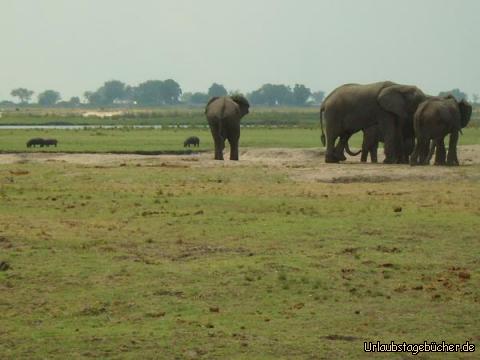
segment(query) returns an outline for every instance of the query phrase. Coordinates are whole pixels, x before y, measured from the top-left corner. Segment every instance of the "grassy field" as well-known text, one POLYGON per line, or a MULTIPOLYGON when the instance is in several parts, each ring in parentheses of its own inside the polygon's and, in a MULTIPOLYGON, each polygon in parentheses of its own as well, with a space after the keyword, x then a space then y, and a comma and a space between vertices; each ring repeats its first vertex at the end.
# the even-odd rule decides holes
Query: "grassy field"
MULTIPOLYGON (((56 124, 87 125, 177 125, 205 126, 206 122, 203 107, 190 108, 186 107, 171 108, 160 108, 120 109, 75 109, 46 109, 38 108, 28 109, 22 108, 18 111, 5 111, 0 118, 0 125, 52 125, 56 124), (104 113, 113 112, 122 112, 111 117, 100 118, 95 116, 86 118, 81 115, 86 112, 104 113)), ((250 114, 241 121, 246 125, 285 125, 318 126, 319 118, 319 107, 289 108, 263 108, 252 108, 250 114)))
MULTIPOLYGON (((18 112, 13 109, 4 110, 0 109, 0 125, 120 125, 179 125, 204 126, 206 122, 203 107, 171 107, 149 108, 127 108, 97 109, 81 108, 77 109, 47 108, 27 108, 21 107, 18 112), (110 117, 100 118, 96 116, 84 118, 83 113, 109 113, 118 113, 110 117)), ((249 115, 242 119, 242 125, 269 125, 286 126, 319 127, 319 106, 311 107, 252 107, 249 115)), ((470 126, 480 127, 480 107, 476 106, 473 112, 470 126)))
MULTIPOLYGON (((187 136, 196 135, 201 139, 200 150, 213 150, 213 141, 209 130, 205 128, 185 129, 140 129, 126 128, 120 129, 61 130, 0 130, 0 151, 7 152, 29 151, 34 152, 40 151, 71 152, 124 152, 128 153, 141 152, 180 152, 184 150, 183 142, 187 136), (59 146, 46 148, 26 148, 26 142, 32 137, 42 137, 55 138, 59 140, 59 146)), ((317 148, 322 146, 320 140, 320 130, 313 128, 270 128, 246 128, 242 129, 240 144, 241 148, 250 147, 317 148)), ((459 140, 460 145, 480 144, 480 128, 466 128, 459 140)), ((351 147, 360 147, 362 139, 362 133, 357 133, 350 141, 351 147)))
MULTIPOLYGON (((114 166, 90 166, 55 162, 0 165, 0 278, 0 353, 3 359, 121 358, 126 359, 313 359, 372 358, 363 352, 363 341, 423 343, 427 341, 480 344, 478 329, 480 293, 478 260, 480 201, 479 165, 456 168, 463 180, 407 181, 376 183, 361 182, 340 184, 294 181, 286 167, 216 163, 206 167, 192 160, 184 166, 134 162, 114 166)), ((419 359, 439 358, 434 355, 422 354, 419 359)), ((387 357, 401 359, 406 355, 398 354, 387 357)), ((91 138, 107 139, 108 135, 91 138)), ((446 358, 459 358, 459 353, 446 358)))

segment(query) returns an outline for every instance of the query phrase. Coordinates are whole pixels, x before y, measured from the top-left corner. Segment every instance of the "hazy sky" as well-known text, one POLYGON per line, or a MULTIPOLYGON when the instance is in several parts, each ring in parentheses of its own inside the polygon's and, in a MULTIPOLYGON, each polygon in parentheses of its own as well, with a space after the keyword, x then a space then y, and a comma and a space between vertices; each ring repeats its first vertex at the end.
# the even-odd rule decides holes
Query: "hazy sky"
POLYGON ((106 80, 118 79, 132 85, 151 79, 176 79, 185 91, 205 91, 212 82, 220 82, 231 90, 250 91, 265 83, 304 84, 312 89, 329 91, 342 83, 353 82, 363 83, 389 79, 401 83, 416 84, 428 93, 435 94, 442 90, 458 87, 470 94, 480 92, 480 0, 184 0, 0 0, 0 99, 10 99, 11 88, 26 87, 38 92, 48 89, 59 90, 65 99, 99 87, 106 80))

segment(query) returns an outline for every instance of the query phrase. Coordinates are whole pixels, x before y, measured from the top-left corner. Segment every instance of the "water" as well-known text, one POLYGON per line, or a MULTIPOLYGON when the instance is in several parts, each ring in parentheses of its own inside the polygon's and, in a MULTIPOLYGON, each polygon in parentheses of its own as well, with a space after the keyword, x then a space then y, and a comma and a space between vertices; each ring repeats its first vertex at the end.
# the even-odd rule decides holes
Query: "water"
POLYGON ((193 127, 188 125, 170 125, 166 126, 160 125, 0 125, 0 130, 26 130, 30 129, 35 130, 46 130, 50 129, 71 130, 77 130, 100 129, 120 129, 124 128, 143 129, 151 129, 174 128, 188 128, 193 127))
MULTIPOLYGON (((0 125, 0 130, 50 130, 54 129, 65 130, 78 130, 101 129, 129 129, 127 128, 136 129, 160 129, 164 128, 168 129, 183 128, 181 129, 196 128, 208 128, 208 125, 185 125, 179 124, 181 125, 0 125)), ((241 128, 295 128, 299 126, 266 125, 240 124, 241 128)))

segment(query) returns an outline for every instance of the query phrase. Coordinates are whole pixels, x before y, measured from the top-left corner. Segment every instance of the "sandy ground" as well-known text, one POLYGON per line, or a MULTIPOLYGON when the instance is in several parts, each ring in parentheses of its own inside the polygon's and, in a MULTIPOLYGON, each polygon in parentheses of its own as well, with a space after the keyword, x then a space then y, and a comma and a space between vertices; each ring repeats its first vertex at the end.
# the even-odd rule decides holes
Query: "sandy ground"
MULTIPOLYGON (((287 170, 291 177, 296 181, 341 183, 360 182, 379 182, 415 179, 435 180, 440 179, 458 179, 468 177, 464 170, 480 163, 480 145, 460 146, 458 152, 461 167, 422 166, 412 167, 408 165, 391 165, 364 163, 359 163, 359 157, 351 157, 341 164, 328 164, 324 162, 323 150, 315 149, 297 149, 275 148, 264 149, 250 148, 241 150, 239 162, 228 161, 220 162, 212 160, 214 153, 206 153, 187 155, 145 155, 123 154, 97 154, 35 153, 0 154, 0 164, 11 164, 31 162, 61 162, 96 167, 113 167, 136 164, 144 166, 175 167, 182 168, 197 167, 206 168, 222 166, 261 166, 287 170)), ((383 160, 379 153, 379 161, 383 160)))

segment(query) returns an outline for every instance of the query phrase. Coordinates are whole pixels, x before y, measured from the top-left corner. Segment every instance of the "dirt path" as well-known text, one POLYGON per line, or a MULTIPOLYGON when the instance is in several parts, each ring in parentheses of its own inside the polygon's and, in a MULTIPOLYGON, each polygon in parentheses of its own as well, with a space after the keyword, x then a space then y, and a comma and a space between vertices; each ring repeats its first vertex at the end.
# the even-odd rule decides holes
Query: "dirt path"
MULTIPOLYGON (((359 162, 359 157, 347 159, 343 164, 328 164, 324 162, 323 150, 317 149, 298 149, 272 148, 264 149, 252 148, 242 149, 240 157, 241 161, 237 162, 228 161, 220 162, 212 160, 212 153, 206 153, 187 155, 145 155, 123 154, 96 154, 36 153, 0 154, 0 164, 14 164, 30 162, 62 162, 90 166, 118 166, 135 163, 145 166, 186 167, 197 167, 206 168, 222 166, 255 166, 260 165, 273 168, 282 168, 287 170, 295 181, 306 181, 342 183, 355 182, 380 182, 407 179, 423 179, 427 180, 464 178, 466 170, 480 164, 480 145, 459 146, 460 167, 444 167, 432 166, 412 167, 408 165, 388 165, 367 163, 363 164, 359 162)), ((380 161, 384 160, 380 157, 380 161)))

